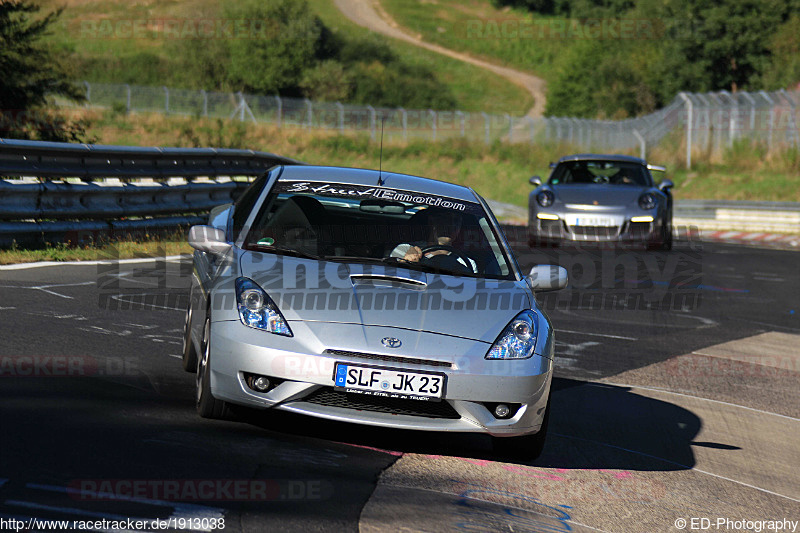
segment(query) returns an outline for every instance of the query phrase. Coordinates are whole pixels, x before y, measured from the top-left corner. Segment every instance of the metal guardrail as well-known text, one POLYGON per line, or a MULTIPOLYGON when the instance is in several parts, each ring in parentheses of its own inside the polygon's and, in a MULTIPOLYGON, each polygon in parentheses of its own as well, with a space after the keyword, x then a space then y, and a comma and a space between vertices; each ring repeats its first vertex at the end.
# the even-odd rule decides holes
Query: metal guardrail
MULTIPOLYGON (((161 231, 202 222, 204 214, 213 207, 234 200, 250 181, 233 178, 258 176, 276 164, 304 164, 296 160, 273 154, 244 150, 208 149, 147 148, 66 144, 0 139, 0 246, 18 243, 77 241, 83 236, 117 235, 139 231, 161 231)), ((675 225, 698 227, 702 230, 731 230, 800 233, 800 204, 785 202, 736 202, 705 200, 678 200, 675 204, 675 225)), ((527 209, 517 206, 492 202, 493 209, 505 220, 524 224, 527 220, 527 209)))
POLYGON ((304 164, 296 160, 269 153, 244 150, 202 148, 196 149, 105 146, 0 139, 0 244, 74 241, 102 235, 115 235, 138 231, 148 232, 165 230, 201 222, 203 214, 215 206, 233 201, 249 183, 249 179, 235 180, 257 176, 278 164, 304 164))
POLYGON ((704 231, 739 231, 793 234, 800 233, 800 204, 789 202, 722 201, 704 200, 686 200, 675 202, 674 216, 674 225, 695 226, 704 231))
POLYGON ((111 146, 0 139, 0 176, 35 176, 41 178, 105 178, 109 177, 166 179, 172 177, 255 176, 278 164, 303 164, 297 160, 269 153, 246 150, 203 148, 170 148, 111 146))

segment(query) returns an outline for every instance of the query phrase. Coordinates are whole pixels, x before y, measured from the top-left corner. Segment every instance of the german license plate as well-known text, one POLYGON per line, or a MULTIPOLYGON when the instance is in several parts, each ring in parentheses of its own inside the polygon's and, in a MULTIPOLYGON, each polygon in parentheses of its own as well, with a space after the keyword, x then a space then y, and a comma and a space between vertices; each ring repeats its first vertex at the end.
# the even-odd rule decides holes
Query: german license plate
POLYGON ((380 397, 410 399, 428 401, 440 401, 443 396, 446 376, 440 373, 408 371, 404 370, 342 363, 337 363, 335 367, 335 390, 342 390, 346 392, 380 397))
POLYGON ((579 217, 575 219, 575 226, 590 226, 609 227, 617 225, 613 218, 605 217, 579 217))

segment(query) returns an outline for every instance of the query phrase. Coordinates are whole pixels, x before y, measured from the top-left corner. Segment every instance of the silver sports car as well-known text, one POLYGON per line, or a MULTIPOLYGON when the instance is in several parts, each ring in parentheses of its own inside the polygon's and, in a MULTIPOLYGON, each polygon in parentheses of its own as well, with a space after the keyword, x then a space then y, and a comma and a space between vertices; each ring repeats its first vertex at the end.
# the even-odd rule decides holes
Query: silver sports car
POLYGON ((529 242, 531 246, 562 243, 566 241, 579 242, 640 242, 652 247, 672 248, 672 200, 670 189, 674 184, 666 178, 656 186, 650 170, 664 172, 665 168, 647 164, 643 159, 628 156, 582 154, 562 157, 557 163, 551 165, 552 171, 546 184, 536 175, 529 182, 536 188, 529 194, 529 242))
POLYGON ((492 436, 499 451, 533 458, 541 452, 547 427, 554 347, 551 322, 535 301, 534 292, 566 287, 567 272, 559 266, 539 265, 523 275, 501 230, 483 198, 469 188, 419 177, 367 170, 305 166, 276 167, 252 183, 235 204, 213 209, 208 225, 190 228, 189 243, 195 248, 190 303, 186 314, 183 368, 196 373, 196 408, 202 417, 224 417, 230 405, 279 410, 338 421, 417 430, 484 433, 492 436))

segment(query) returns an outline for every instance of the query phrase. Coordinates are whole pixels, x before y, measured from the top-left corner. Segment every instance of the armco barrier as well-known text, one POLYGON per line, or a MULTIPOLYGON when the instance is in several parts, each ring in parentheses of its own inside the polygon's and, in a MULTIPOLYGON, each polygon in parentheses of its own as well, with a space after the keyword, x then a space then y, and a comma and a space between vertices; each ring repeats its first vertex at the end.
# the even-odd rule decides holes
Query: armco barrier
POLYGON ((293 159, 272 154, 247 150, 215 149, 148 148, 39 142, 0 139, 0 244, 75 241, 90 237, 138 232, 162 231, 200 222, 211 207, 233 201, 252 178, 279 164, 303 164, 293 159))
MULTIPOLYGON (((0 139, 0 246, 18 243, 75 241, 82 235, 111 235, 137 231, 162 231, 200 222, 211 207, 233 201, 248 183, 247 178, 259 175, 277 164, 304 164, 296 160, 272 154, 247 150, 158 148, 82 145, 0 139)), ((729 230, 800 234, 800 204, 784 202, 744 202, 679 200, 675 202, 674 226, 696 227, 702 232, 729 230)), ((527 209, 518 206, 491 202, 492 207, 500 218, 519 224, 527 222, 527 209)))

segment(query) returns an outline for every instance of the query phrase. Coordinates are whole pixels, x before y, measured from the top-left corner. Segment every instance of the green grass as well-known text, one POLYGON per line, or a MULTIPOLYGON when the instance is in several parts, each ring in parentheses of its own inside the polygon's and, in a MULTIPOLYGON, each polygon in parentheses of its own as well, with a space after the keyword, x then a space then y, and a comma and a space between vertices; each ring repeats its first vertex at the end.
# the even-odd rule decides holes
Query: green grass
POLYGON ((121 240, 94 245, 70 246, 64 243, 48 243, 42 247, 28 248, 15 245, 6 249, 0 249, 0 265, 45 261, 76 261, 109 260, 145 257, 163 257, 171 255, 187 254, 193 251, 189 246, 185 238, 176 237, 171 240, 154 239, 141 241, 121 240))
MULTIPOLYGON (((90 81, 114 83, 134 83, 144 85, 172 85, 178 87, 193 88, 173 66, 174 38, 157 37, 129 38, 123 33, 103 39, 105 29, 132 31, 122 22, 159 19, 192 19, 213 18, 220 0, 144 0, 136 2, 125 0, 68 0, 63 14, 50 37, 52 46, 72 56, 71 60, 76 77, 90 81)), ((526 91, 483 69, 398 41, 387 39, 394 52, 408 65, 423 65, 435 72, 440 82, 448 86, 460 110, 523 115, 532 105, 532 98, 526 91)), ((338 11, 331 0, 309 0, 310 7, 330 29, 344 36, 363 36, 370 32, 353 23, 338 11)), ((45 9, 50 10, 65 4, 63 0, 40 0, 45 9)))
POLYGON ((557 58, 575 41, 549 29, 558 29, 563 18, 535 15, 526 10, 510 8, 496 9, 489 0, 434 0, 423 2, 416 0, 380 0, 382 6, 400 25, 422 36, 424 40, 494 62, 533 73, 549 80, 554 78, 557 58))

